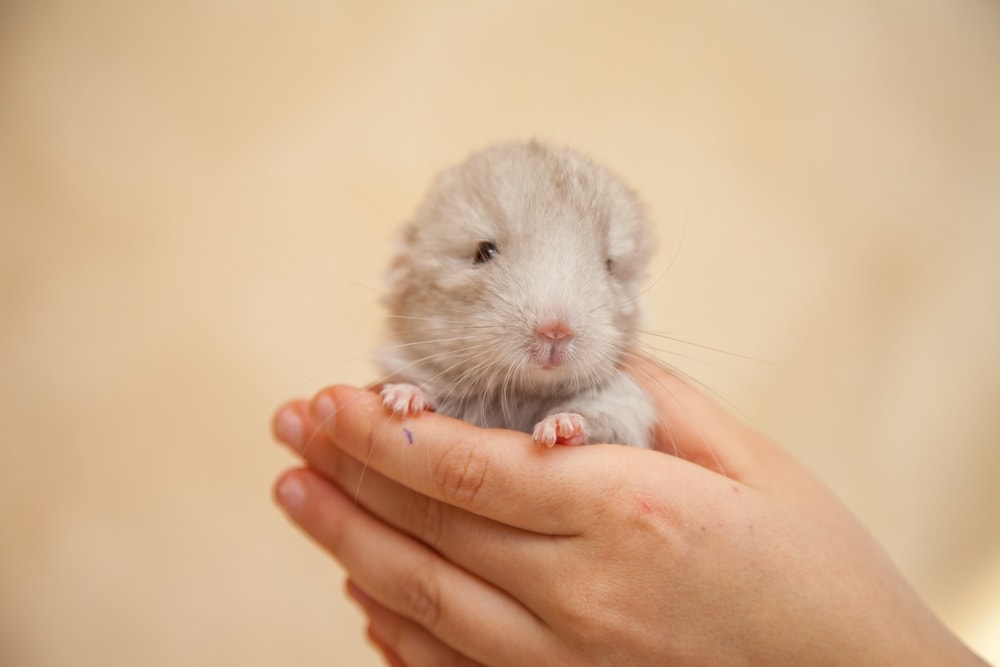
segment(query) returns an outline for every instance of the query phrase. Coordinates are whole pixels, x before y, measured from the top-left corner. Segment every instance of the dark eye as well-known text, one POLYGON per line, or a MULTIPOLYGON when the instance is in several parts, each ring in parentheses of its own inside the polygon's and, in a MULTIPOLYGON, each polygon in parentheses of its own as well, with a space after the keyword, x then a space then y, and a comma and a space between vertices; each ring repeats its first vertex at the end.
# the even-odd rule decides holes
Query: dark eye
POLYGON ((492 261, 500 252, 496 244, 491 241, 484 241, 479 243, 474 260, 475 265, 483 264, 492 261))
POLYGON ((608 273, 612 273, 613 271, 614 265, 613 260, 609 258, 606 262, 605 266, 608 273))

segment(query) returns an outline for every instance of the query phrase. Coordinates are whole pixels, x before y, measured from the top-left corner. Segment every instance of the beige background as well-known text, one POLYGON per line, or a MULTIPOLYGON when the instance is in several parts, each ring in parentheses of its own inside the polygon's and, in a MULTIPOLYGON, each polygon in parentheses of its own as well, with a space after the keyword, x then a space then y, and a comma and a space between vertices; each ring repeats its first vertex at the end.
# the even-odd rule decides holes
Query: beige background
POLYGON ((363 356, 378 340, 378 278, 389 256, 393 230, 410 214, 436 170, 493 141, 537 137, 575 146, 619 171, 647 200, 660 237, 657 274, 676 260, 648 294, 652 329, 731 354, 670 340, 652 340, 662 356, 695 376, 802 458, 855 509, 946 623, 993 660, 1000 660, 1000 352, 1000 5, 986 1, 777 3, 362 3, 91 0, 87 2, 7 0, 0 13, 0 664, 15 666, 375 665, 359 616, 342 598, 340 569, 289 527, 271 503, 268 485, 293 459, 270 442, 266 424, 276 403, 333 382, 373 379, 363 356))

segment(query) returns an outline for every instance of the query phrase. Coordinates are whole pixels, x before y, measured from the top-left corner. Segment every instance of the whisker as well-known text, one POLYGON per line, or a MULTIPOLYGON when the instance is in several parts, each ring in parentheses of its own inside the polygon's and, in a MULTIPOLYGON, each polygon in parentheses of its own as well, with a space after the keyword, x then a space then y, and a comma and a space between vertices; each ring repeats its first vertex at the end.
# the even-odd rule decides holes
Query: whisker
POLYGON ((712 346, 674 337, 661 332, 640 329, 636 329, 637 333, 678 343, 694 347, 736 358, 771 366, 782 366, 780 363, 747 355, 726 350, 712 346))
MULTIPOLYGON (((752 421, 751 417, 734 403, 725 396, 707 384, 679 368, 652 355, 646 355, 647 360, 660 364, 672 373, 680 377, 689 383, 694 385, 710 394, 716 399, 723 403, 745 420, 749 422, 752 421)), ((695 357, 694 361, 699 361, 695 357)))
POLYGON ((681 236, 676 247, 673 255, 665 268, 651 283, 634 295, 633 301, 637 301, 661 281, 674 265, 680 253, 686 238, 688 223, 688 215, 690 203, 688 201, 688 210, 686 210, 681 231, 681 236))
MULTIPOLYGON (((724 476, 729 477, 721 460, 704 435, 699 430, 698 437, 703 447, 710 455, 718 471, 724 476)), ((680 405, 673 393, 658 379, 648 372, 642 371, 645 377, 659 386, 666 394, 672 397, 677 405, 680 405)), ((673 436, 669 423, 662 419, 658 422, 667 430, 673 444, 675 455, 681 456, 679 448, 676 440, 673 436)), ((660 366, 672 373, 676 373, 686 380, 694 382, 700 386, 702 385, 685 374, 670 366, 660 366)), ((637 359, 644 359, 658 365, 662 363, 657 359, 634 353, 630 354, 637 359)))
POLYGON ((466 329, 488 329, 493 327, 488 324, 477 324, 466 321, 458 320, 445 320, 438 317, 425 317, 415 316, 393 315, 387 315, 387 319, 394 319, 414 321, 429 322, 435 324, 455 326, 460 326, 466 329))

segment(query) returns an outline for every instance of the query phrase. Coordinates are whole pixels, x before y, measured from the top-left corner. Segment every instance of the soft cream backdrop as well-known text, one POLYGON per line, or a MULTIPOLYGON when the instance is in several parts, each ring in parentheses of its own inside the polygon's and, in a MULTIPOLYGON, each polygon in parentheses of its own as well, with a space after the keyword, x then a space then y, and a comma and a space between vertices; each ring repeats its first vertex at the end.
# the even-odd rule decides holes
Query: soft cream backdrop
POLYGON ((1000 416, 1000 6, 984 1, 777 3, 361 3, 90 0, 86 2, 11 0, 0 5, 0 638, 0 664, 15 666, 375 665, 357 613, 342 600, 340 570, 285 523, 269 499, 269 483, 292 459, 268 441, 267 418, 278 401, 336 381, 366 382, 373 373, 358 357, 373 347, 379 326, 378 281, 396 226, 409 215, 435 171, 490 141, 535 137, 576 146, 618 170, 647 199, 660 239, 659 271, 677 259, 649 294, 651 329, 759 361, 672 341, 652 343, 806 461, 856 510, 946 622, 991 659, 1000 661, 1000 416))

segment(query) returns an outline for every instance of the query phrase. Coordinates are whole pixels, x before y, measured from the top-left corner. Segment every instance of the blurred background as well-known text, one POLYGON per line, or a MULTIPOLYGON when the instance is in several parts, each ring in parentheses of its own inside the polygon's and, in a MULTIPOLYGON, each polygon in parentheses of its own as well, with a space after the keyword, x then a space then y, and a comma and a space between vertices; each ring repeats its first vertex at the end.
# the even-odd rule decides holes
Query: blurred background
POLYGON ((335 382, 365 383, 375 376, 364 356, 379 342, 379 278, 390 257, 395 230, 410 215, 437 170, 492 142, 533 137, 572 146, 615 169, 648 203, 660 243, 648 300, 650 329, 668 335, 648 343, 801 458, 859 514, 927 601, 961 637, 993 662, 1000 657, 1000 4, 978 0, 795 3, 367 2, 5 0, 0 12, 0 664, 18 666, 376 665, 360 616, 343 598, 340 568, 287 524, 270 499, 271 480, 294 460, 269 440, 269 415, 279 402, 335 382))

